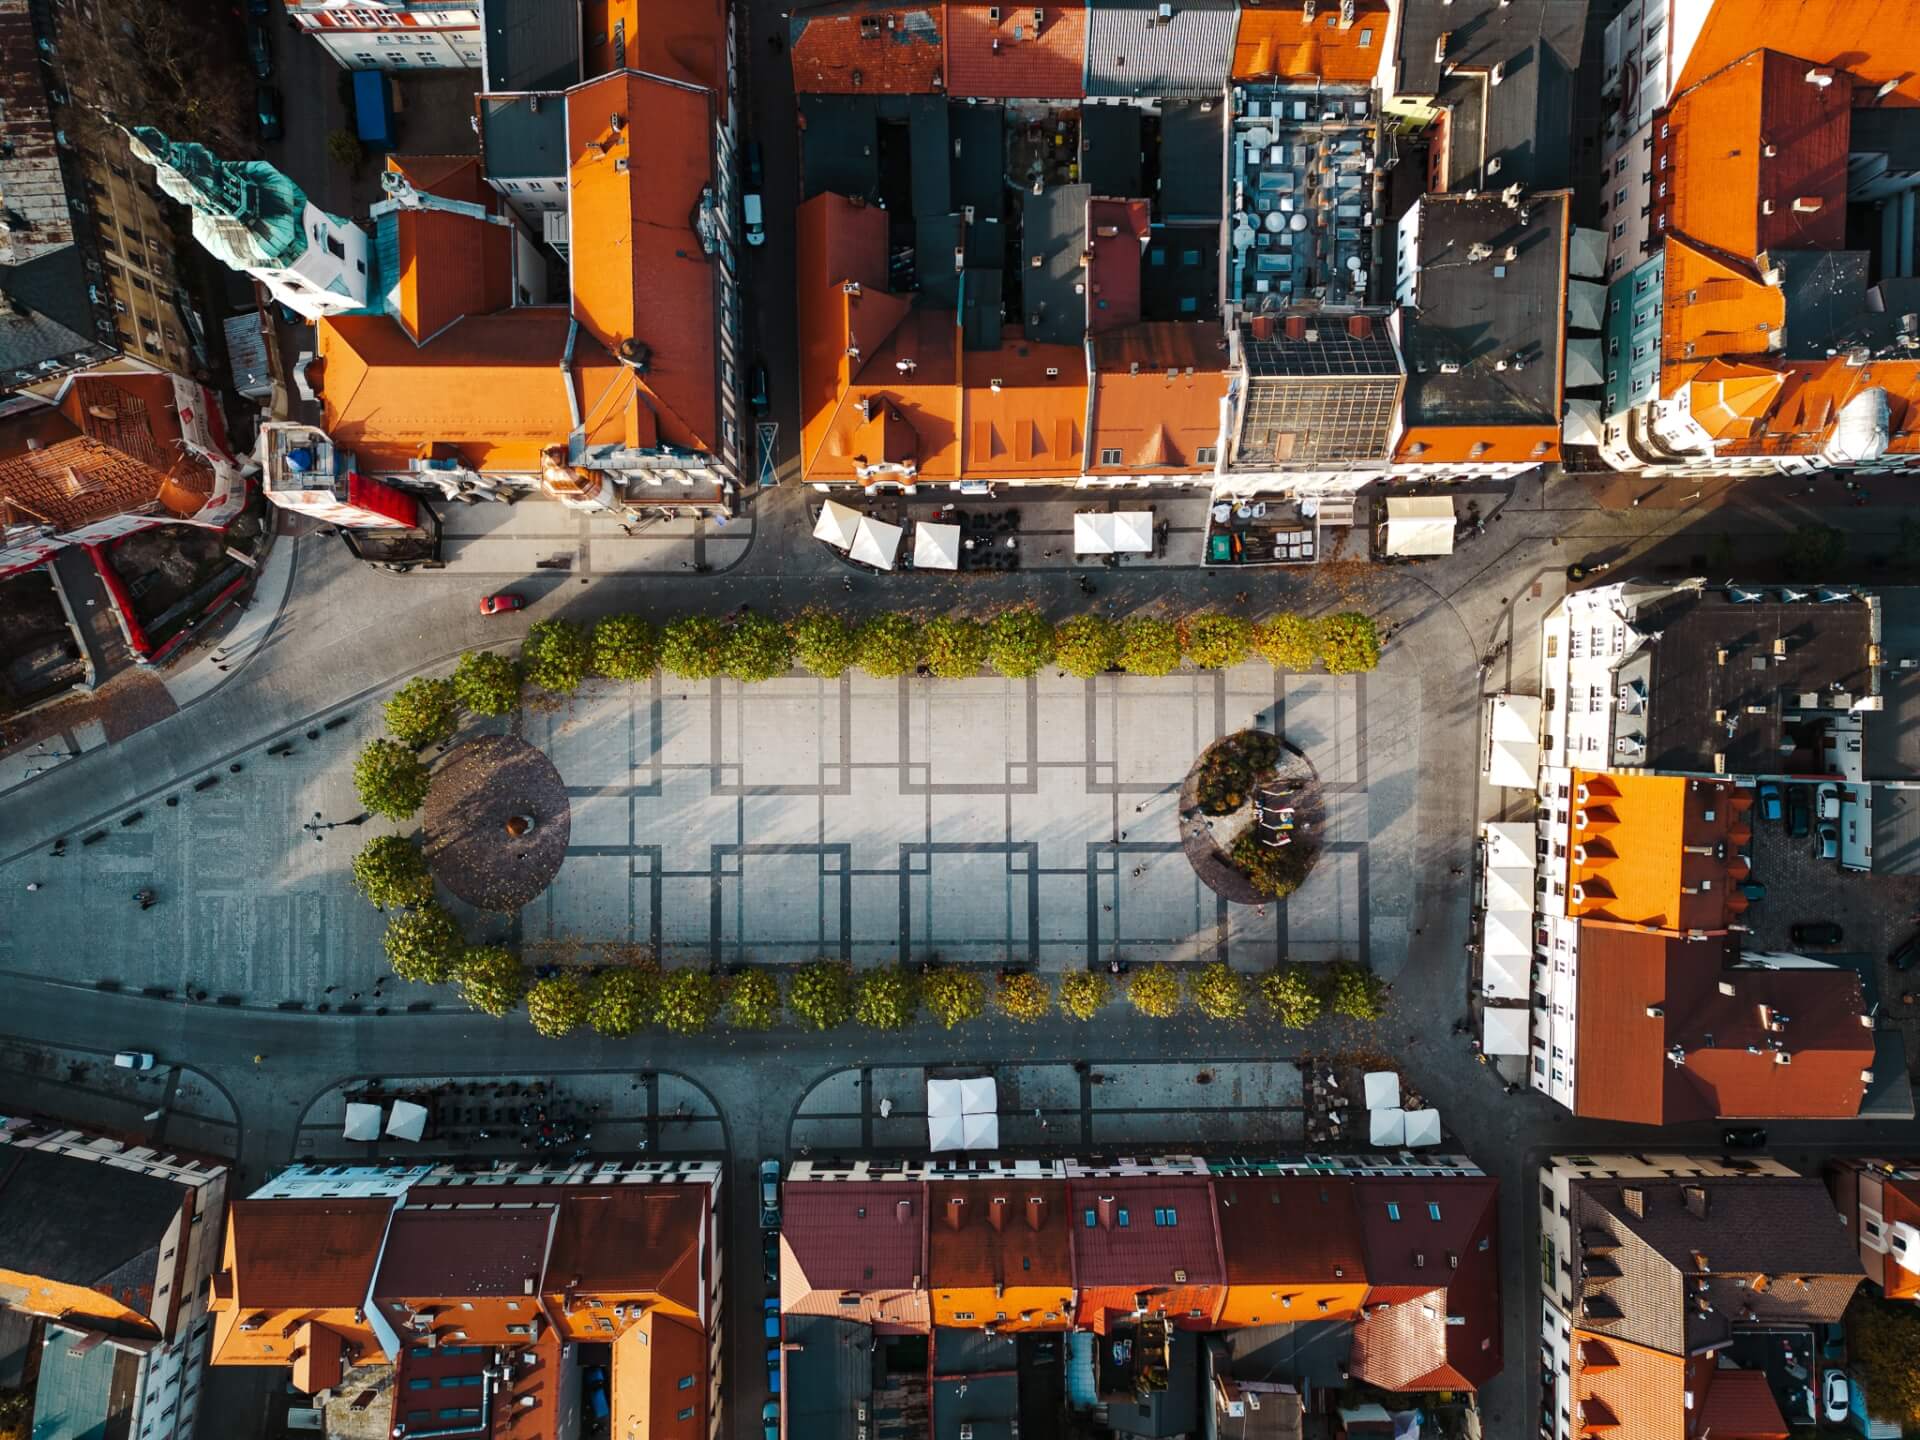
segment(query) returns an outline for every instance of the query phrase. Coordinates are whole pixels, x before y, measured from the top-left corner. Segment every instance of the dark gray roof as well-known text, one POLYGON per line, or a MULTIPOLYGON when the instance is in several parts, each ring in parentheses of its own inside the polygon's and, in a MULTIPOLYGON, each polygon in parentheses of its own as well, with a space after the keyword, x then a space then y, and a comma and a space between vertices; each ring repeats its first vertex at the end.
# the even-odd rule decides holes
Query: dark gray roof
POLYGON ((936 1378, 932 1386, 933 1440, 960 1440, 962 1425, 966 1425, 973 1440, 1014 1440, 1018 1435, 1018 1379, 1014 1373, 936 1378))
POLYGON ((563 177, 568 173, 564 96, 551 94, 484 98, 481 110, 481 144, 484 171, 488 177, 503 179, 563 177))
POLYGON ((963 347, 972 350, 995 350, 1001 345, 1003 324, 1002 309, 1003 305, 1002 276, 1000 269, 996 268, 970 268, 963 273, 960 291, 963 347))
POLYGON ((1022 309, 1027 338, 1045 343, 1079 344, 1085 333, 1085 296, 1080 290, 1084 273, 1078 261, 1086 246, 1086 207, 1090 192, 1086 184, 1050 187, 1038 195, 1026 192, 1023 202, 1022 231, 1022 309))
POLYGON ((1193 1331, 1174 1330, 1170 1340, 1165 1388, 1150 1390, 1146 1399, 1138 1403, 1108 1402, 1109 1423, 1116 1432, 1164 1440, 1189 1434, 1198 1428, 1200 1419, 1199 1400, 1200 1377, 1199 1350, 1200 1337, 1193 1331))
POLYGON ((1849 155, 1875 155, 1884 157, 1890 170, 1897 173, 1909 173, 1920 169, 1920 111, 1910 107, 1872 107, 1852 110, 1850 118, 1849 155))
POLYGON ((915 224, 915 254, 918 286, 927 303, 944 308, 958 308, 960 270, 954 265, 954 253, 960 239, 960 217, 955 214, 916 215, 915 224))
POLYGON ((802 166, 802 199, 828 192, 871 199, 878 199, 877 112, 874 99, 865 96, 801 95, 798 104, 804 126, 800 138, 802 166))
POLYGON ((1349 376, 1396 376, 1401 368, 1382 316, 1374 318, 1365 336, 1352 335, 1346 317, 1328 312, 1308 318, 1306 333, 1318 336, 1314 339, 1290 339, 1278 323, 1270 339, 1254 339, 1250 331, 1242 335, 1249 371, 1256 376, 1277 375, 1314 377, 1349 376))
POLYGON ((1005 168, 1004 107, 997 105, 958 105, 949 107, 948 125, 955 147, 951 168, 952 206, 957 209, 973 206, 977 216, 1004 216, 1006 191, 1005 168))
POLYGON ((952 181, 951 146, 947 102, 939 96, 913 96, 909 102, 909 126, 913 214, 918 219, 947 214, 954 209, 952 181))
POLYGON ((1224 1372, 1244 1381, 1305 1382, 1337 1389, 1345 1384, 1348 1359, 1352 1348, 1352 1322, 1333 1320, 1257 1326, 1224 1332, 1214 1337, 1225 1356, 1224 1372))
POLYGON ((158 1279, 160 1243, 185 1202, 187 1191, 179 1184, 138 1172, 40 1150, 11 1145, 0 1148, 0 1267, 67 1284, 101 1288, 146 1314, 158 1279))
POLYGON ((789 1314, 784 1319, 786 1345, 783 1406, 789 1433, 827 1440, 855 1440, 860 1426, 856 1407, 871 1406, 878 1358, 871 1327, 829 1317, 789 1314))
POLYGON ((1134 96, 1209 95, 1223 93, 1229 78, 1238 28, 1239 0, 1174 0, 1170 21, 1160 22, 1160 0, 1090 0, 1087 19, 1087 91, 1090 96, 1134 96))
POLYGON ((1572 79, 1579 67, 1585 34, 1588 0, 1411 0, 1401 9, 1396 60, 1401 93, 1434 97, 1450 110, 1448 189, 1497 188, 1517 182, 1531 189, 1561 188, 1572 182, 1572 79), (1479 181, 1482 100, 1485 105, 1485 157, 1502 161, 1498 173, 1479 181), (1490 86, 1482 79, 1496 64, 1502 66, 1502 83, 1490 86), (1446 36, 1444 67, 1436 51, 1442 34, 1446 36))
POLYGON ((1913 358, 1904 333, 1907 317, 1920 311, 1920 277, 1883 277, 1869 288, 1870 256, 1866 251, 1772 251, 1764 258, 1779 269, 1786 300, 1786 330, 1782 354, 1788 360, 1822 360, 1838 352, 1865 346, 1872 358, 1913 358))
POLYGON ((1118 198, 1145 198, 1142 147, 1142 111, 1131 105, 1088 105, 1081 111, 1080 174, 1095 195, 1118 198))
POLYGON ((1154 321, 1212 320, 1219 316, 1219 226, 1215 225, 1152 226, 1142 262, 1141 278, 1143 319, 1154 321))
POLYGON ((1495 195, 1474 199, 1434 195, 1421 200, 1415 305, 1405 312, 1402 345, 1406 366, 1405 416, 1407 425, 1557 425, 1560 419, 1556 379, 1564 298, 1567 203, 1555 197, 1533 197, 1527 224, 1495 195), (1467 258, 1476 243, 1491 247, 1491 257, 1476 261, 1467 258))
POLYGON ((116 352, 97 335, 84 256, 78 245, 68 244, 44 253, 20 265, 0 268, 0 294, 7 295, 10 305, 0 309, 0 388, 11 382, 10 372, 31 370, 45 362, 61 362, 44 373, 85 364, 116 352))
POLYGON ((1223 188, 1225 168, 1224 104, 1189 99, 1168 101, 1163 108, 1160 128, 1159 201, 1157 219, 1171 223, 1186 221, 1218 221, 1223 213, 1223 188))
POLYGON ((998 1371, 1012 1372, 1018 1369, 1019 1351, 1018 1337, 1004 1334, 988 1335, 982 1328, 942 1328, 934 1331, 934 1375, 945 1377, 975 1375, 998 1371))
POLYGON ((579 0, 482 0, 485 89, 497 92, 558 90, 580 81, 581 28, 579 0))

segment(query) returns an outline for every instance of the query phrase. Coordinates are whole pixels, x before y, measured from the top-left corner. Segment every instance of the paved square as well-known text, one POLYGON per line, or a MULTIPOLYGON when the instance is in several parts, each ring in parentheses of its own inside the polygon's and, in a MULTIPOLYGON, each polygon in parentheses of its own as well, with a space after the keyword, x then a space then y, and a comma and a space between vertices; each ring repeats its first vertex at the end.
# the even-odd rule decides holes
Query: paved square
MULTIPOLYGON (((798 962, 823 954, 865 965, 924 960, 1030 963, 1054 973, 1116 955, 1136 962, 1225 958, 1246 971, 1281 959, 1369 959, 1392 974, 1406 958, 1415 856, 1421 698, 1414 680, 1278 676, 1259 663, 1221 674, 947 682, 788 678, 753 687, 659 679, 633 688, 595 682, 568 701, 535 704, 520 717, 522 733, 556 760, 574 805, 569 855, 553 885, 517 918, 468 916, 472 933, 534 944, 651 943, 669 963, 798 962), (1272 727, 1306 750, 1330 787, 1326 852, 1301 892, 1264 912, 1224 904, 1197 882, 1177 845, 1176 792, 1196 753, 1224 730, 1246 722, 1272 727)), ((381 823, 333 831, 318 845, 298 825, 318 809, 331 819, 352 815, 351 757, 378 724, 378 705, 362 703, 347 724, 278 758, 249 753, 244 770, 199 793, 184 776, 176 808, 151 799, 133 826, 108 821, 98 842, 14 862, 0 887, 0 968, 55 969, 72 980, 194 987, 259 1002, 343 1000, 382 973, 381 917, 352 891, 346 862, 381 823), (150 884, 162 905, 141 913, 129 897, 150 884)))

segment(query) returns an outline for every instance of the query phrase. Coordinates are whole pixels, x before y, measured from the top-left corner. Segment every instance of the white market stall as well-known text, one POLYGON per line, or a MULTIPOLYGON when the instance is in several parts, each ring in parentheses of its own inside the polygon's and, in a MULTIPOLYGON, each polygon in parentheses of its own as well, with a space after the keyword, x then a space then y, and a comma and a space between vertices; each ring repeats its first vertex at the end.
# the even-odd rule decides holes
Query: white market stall
POLYGON ((1153 511, 1118 511, 1113 514, 1113 547, 1116 552, 1129 553, 1151 553, 1153 546, 1153 511))
POLYGON ((993 1077, 972 1077, 964 1079, 930 1079, 927 1083, 927 1106, 930 1150, 935 1151, 993 1149, 998 1148, 997 1085, 993 1077))
POLYGON ((1443 1136, 1438 1109, 1425 1108, 1404 1111, 1405 1131, 1405 1144, 1410 1148, 1420 1148, 1440 1144, 1443 1136))
POLYGON ((1091 514, 1076 514, 1074 518, 1074 550, 1076 554, 1112 554, 1115 549, 1115 517, 1110 511, 1091 514))
POLYGON ((404 1100, 395 1100, 386 1122, 386 1135, 415 1143, 423 1139, 428 1112, 424 1106, 404 1100))
POLYGON ((1396 1106, 1369 1110, 1370 1141, 1374 1146, 1396 1148, 1404 1145, 1406 1138, 1406 1111, 1396 1106))
POLYGON ((1448 555, 1452 553, 1455 530, 1455 514, 1452 498, 1439 496, 1407 496, 1389 498, 1386 502, 1386 519, 1384 552, 1387 556, 1407 558, 1448 555))
POLYGON ((1530 1009, 1522 1007, 1498 1007, 1488 1006, 1483 1013, 1482 1048, 1487 1055, 1527 1055, 1529 1048, 1529 1027, 1530 1009))
POLYGON ((1504 693, 1490 697, 1487 729, 1489 737, 1488 750, 1483 760, 1483 771, 1490 784, 1503 788, 1534 790, 1538 783, 1538 741, 1541 700, 1536 696, 1504 693))
POLYGON ((962 533, 958 525, 924 521, 916 523, 914 533, 913 565, 920 569, 958 570, 962 533))
POLYGON ((1489 866, 1501 869, 1532 868, 1535 862, 1536 828, 1531 822, 1488 822, 1482 826, 1482 838, 1489 866))
POLYGON ((967 1114, 962 1117, 964 1149, 972 1150, 990 1150, 999 1148, 998 1119, 996 1114, 967 1114))
POLYGON ((862 518, 858 512, 831 499, 824 502, 813 532, 815 537, 842 551, 848 550, 853 544, 862 518))
POLYGON ((1485 873, 1486 878, 1483 899, 1484 908, 1490 912, 1508 911, 1531 914, 1534 873, 1531 869, 1514 869, 1489 867, 1485 873))
POLYGON ((1364 1077, 1364 1095, 1366 1107, 1370 1110, 1400 1107, 1400 1086, 1397 1072, 1367 1072, 1364 1077))
POLYGON ((381 1108, 377 1105, 359 1102, 349 1102, 345 1108, 345 1116, 343 1138, 352 1141, 376 1141, 381 1133, 381 1108))
POLYGON ((866 516, 861 516, 848 553, 851 559, 884 570, 892 570, 904 535, 901 527, 866 516))

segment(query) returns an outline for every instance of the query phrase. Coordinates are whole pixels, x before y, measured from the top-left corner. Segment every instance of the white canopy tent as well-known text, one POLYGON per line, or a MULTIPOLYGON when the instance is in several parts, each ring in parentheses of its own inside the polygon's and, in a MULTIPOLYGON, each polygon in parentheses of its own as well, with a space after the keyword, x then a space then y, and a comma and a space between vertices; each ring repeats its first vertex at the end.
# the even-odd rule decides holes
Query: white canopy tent
POLYGON ((377 1105, 350 1101, 345 1108, 344 1138, 353 1141, 374 1141, 378 1139, 381 1131, 381 1108, 377 1105))
POLYGON ((1372 1110, 1400 1107, 1400 1086, 1397 1072, 1367 1072, 1364 1077, 1364 1096, 1367 1109, 1372 1110))
POLYGON ((969 1150, 998 1149, 999 1139, 997 1114, 966 1114, 962 1118, 964 1148, 969 1150))
POLYGON ((849 553, 852 559, 885 570, 892 570, 904 535, 901 527, 866 516, 861 516, 849 553))
POLYGON ((1483 1051, 1489 1055, 1527 1055, 1529 1047, 1529 1024, 1530 1010, 1523 1007, 1489 1007, 1483 1011, 1483 1051))
POLYGON ((1113 513, 1113 548, 1118 552, 1149 553, 1153 550, 1153 511, 1121 511, 1113 513))
POLYGON ((1387 1108, 1373 1109, 1369 1111, 1370 1140, 1373 1145, 1385 1147, 1399 1147, 1405 1144, 1406 1130, 1406 1111, 1396 1106, 1387 1108))
POLYGON ((1581 397, 1569 397, 1566 402, 1566 412, 1563 420, 1562 441, 1567 444, 1598 446, 1604 441, 1604 426, 1598 403, 1581 397))
POLYGON ((917 569, 958 570, 962 534, 959 526, 934 522, 918 522, 915 527, 913 563, 917 569))
POLYGON ((1488 999, 1527 1001, 1529 994, 1529 958, 1524 955, 1488 953, 1483 956, 1482 975, 1482 992, 1488 999))
POLYGON ((1440 1144, 1442 1133, 1438 1109, 1427 1108, 1404 1111, 1405 1143, 1410 1149, 1440 1144))
POLYGON ((933 1151, 964 1149, 990 1149, 998 1147, 997 1082, 991 1077, 970 1077, 963 1079, 932 1079, 927 1082, 929 1145, 933 1151))
POLYGON ((1390 497, 1386 503, 1387 511, 1385 553, 1389 556, 1410 557, 1446 555, 1452 553, 1455 527, 1455 513, 1452 498, 1440 496, 1390 497))
POLYGON ((1484 929, 1483 950, 1488 956, 1517 957, 1524 959, 1531 955, 1532 913, 1506 910, 1486 911, 1484 929))
POLYGON ((963 1117, 957 1114, 936 1117, 930 1114, 928 1120, 930 1150, 936 1153, 964 1149, 966 1145, 963 1117))
POLYGON ((1572 388, 1600 385, 1604 383, 1601 339, 1596 338, 1570 338, 1566 344, 1565 387, 1572 388))
POLYGON ((1490 783, 1498 787, 1534 790, 1538 783, 1538 739, 1541 702, 1539 697, 1520 694, 1498 694, 1489 700, 1489 746, 1483 769, 1490 783))
POLYGON ((1536 830, 1532 824, 1524 822, 1488 822, 1482 826, 1482 835, 1489 866, 1502 869, 1532 868, 1535 858, 1536 830))
POLYGON ((424 1106, 409 1101, 395 1100, 387 1119, 386 1134, 395 1138, 415 1142, 423 1139, 428 1112, 424 1106))
POLYGON ((1596 331, 1603 328, 1606 292, 1602 284, 1570 278, 1567 285, 1568 322, 1571 329, 1596 331))
POLYGON ((1076 554, 1109 554, 1115 551, 1115 516, 1107 511, 1093 514, 1076 514, 1074 518, 1074 550, 1076 554))
POLYGON ((814 537, 844 551, 852 546, 862 517, 855 511, 829 498, 824 502, 813 532, 814 537))
POLYGON ((1575 227, 1570 238, 1569 268, 1572 275, 1596 279, 1605 277, 1607 237, 1601 230, 1575 227))
POLYGON ((1532 912, 1534 872, 1530 869, 1490 868, 1485 873, 1484 908, 1490 911, 1532 912))

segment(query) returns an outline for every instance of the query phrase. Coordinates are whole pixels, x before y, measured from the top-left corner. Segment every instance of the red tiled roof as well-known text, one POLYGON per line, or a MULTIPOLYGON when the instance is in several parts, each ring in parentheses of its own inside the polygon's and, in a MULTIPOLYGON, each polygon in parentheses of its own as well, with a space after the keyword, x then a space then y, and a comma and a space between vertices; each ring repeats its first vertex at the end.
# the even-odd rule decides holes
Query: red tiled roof
POLYGON ((1693 1434, 1715 1440, 1788 1440, 1789 1429, 1781 1414, 1765 1371, 1718 1368, 1705 1372, 1709 1378, 1704 1401, 1699 1403, 1699 1415, 1693 1434))
POLYGON ((1340 26, 1340 5, 1332 4, 1309 17, 1297 2, 1241 9, 1232 72, 1233 79, 1315 79, 1335 83, 1365 82, 1374 78, 1386 46, 1389 18, 1387 0, 1361 0, 1352 26, 1340 26))
POLYGON ((1173 1286, 1218 1286, 1225 1278, 1210 1181, 1201 1177, 1150 1177, 1120 1176, 1070 1181, 1071 1233, 1076 1278, 1085 1291, 1110 1287, 1128 1292, 1173 1286), (1085 1224, 1090 1213, 1095 1224, 1085 1224))
POLYGON ((493 207, 497 195, 483 181, 478 157, 471 155, 388 155, 385 169, 403 175, 415 190, 451 200, 493 207))
POLYGON ((428 1190, 424 1187, 393 1218, 372 1292, 379 1298, 426 1299, 461 1296, 514 1297, 534 1294, 545 1271, 548 1247, 556 1212, 550 1203, 516 1210, 420 1209, 428 1190))
POLYGON ((1685 1404, 1688 1368, 1680 1356, 1617 1337, 1576 1329, 1572 1337, 1569 1389, 1575 1410, 1574 1434, 1584 1440, 1686 1440, 1688 1414, 1685 1404))
POLYGON ((1848 968, 1726 969, 1726 941, 1720 937, 1697 942, 1589 920, 1581 924, 1575 1114, 1658 1125, 1713 1118, 1850 1118, 1858 1113, 1874 1051, 1872 1031, 1859 1022, 1865 1008, 1860 977, 1848 968), (1762 1028, 1762 1008, 1791 1018, 1779 1032, 1762 1028), (1780 1041, 1791 1063, 1779 1064, 1771 1047, 1780 1041), (1671 1064, 1670 1048, 1685 1052, 1682 1065, 1671 1064))
POLYGON ((964 351, 964 473, 971 477, 1074 477, 1080 473, 1083 459, 1082 428, 1086 411, 1085 359, 1081 347, 1026 342, 1019 326, 1007 326, 999 349, 964 351))
POLYGON ((1072 1280, 1067 1185, 1055 1180, 1020 1180, 1010 1177, 1004 1183, 950 1182, 931 1184, 928 1195, 931 1284, 942 1287, 1071 1285, 1072 1280))
POLYGON ((1920 34, 1914 29, 1911 0, 1747 0, 1746 4, 1721 2, 1700 9, 1699 24, 1688 47, 1675 54, 1674 90, 1690 87, 1749 53, 1759 38, 1775 49, 1823 65, 1844 65, 1871 89, 1891 79, 1898 87, 1886 103, 1909 105, 1920 99, 1920 34))
POLYGON ((1846 72, 1828 72, 1828 85, 1809 82, 1810 62, 1771 50, 1756 50, 1677 95, 1655 127, 1655 174, 1671 187, 1667 201, 1655 200, 1656 226, 1746 261, 1773 249, 1838 249, 1844 247, 1847 161, 1852 83, 1846 72))
POLYGON ((1149 212, 1146 200, 1093 197, 1088 201, 1086 227, 1089 252, 1087 330, 1093 336, 1139 322, 1141 312, 1141 269, 1142 243, 1149 231, 1149 212))
POLYGON ((840 1182, 786 1186, 783 1196, 781 1300, 783 1308, 870 1322, 881 1319, 924 1326, 927 1322, 927 1268, 926 1187, 920 1183, 840 1182), (839 1303, 847 1293, 859 1296, 859 1303, 844 1306, 839 1303))
POLYGON ((515 1190, 514 1200, 558 1199, 560 1207, 547 1268, 547 1288, 555 1292, 575 1288, 580 1294, 630 1294, 650 1291, 700 1317, 706 1314, 706 1288, 711 1259, 707 1252, 711 1191, 700 1185, 624 1185, 599 1187, 543 1187, 537 1196, 515 1190))
POLYGON ((725 108, 727 97, 727 13, 725 0, 674 0, 670 6, 651 0, 585 0, 586 76, 592 80, 622 67, 713 89, 725 108), (617 56, 612 45, 617 33, 624 42, 624 51, 617 56))
POLYGON ((791 20, 789 49, 794 88, 799 93, 881 94, 928 94, 941 92, 944 82, 943 6, 934 0, 899 4, 891 0, 830 0, 795 11, 791 20))
POLYGON ((1199 449, 1220 446, 1228 382, 1223 328, 1214 322, 1145 322, 1093 336, 1094 392, 1090 473, 1205 471, 1213 467, 1198 460, 1199 449), (1118 465, 1105 463, 1102 451, 1120 450, 1118 465))
POLYGON ((236 1310, 359 1308, 366 1300, 394 1204, 390 1197, 367 1198, 236 1200, 229 1205, 229 1238, 236 1310))
POLYGON ((1360 1219, 1355 1210, 1354 1181, 1335 1177, 1288 1177, 1218 1178, 1214 1181, 1226 1281, 1231 1284, 1282 1282, 1356 1282, 1366 1277, 1360 1219))
POLYGON ((1355 1200, 1363 1235, 1370 1288, 1363 1318, 1356 1323, 1350 1369, 1356 1377, 1392 1390, 1476 1389, 1500 1371, 1502 1355, 1497 1224, 1498 1181, 1491 1179, 1428 1179, 1410 1177, 1355 1180, 1355 1200), (1398 1206, 1398 1221, 1389 1206, 1398 1206))
POLYGON ((982 0, 946 0, 946 88, 952 96, 1009 99, 1076 100, 1083 98, 1087 24, 1084 0, 1067 3, 1020 4, 982 0), (1037 30, 1033 20, 1036 10, 1044 17, 1037 30), (997 23, 989 14, 998 11, 997 23))
POLYGON ((712 97, 703 91, 630 72, 615 72, 568 93, 567 103, 570 173, 570 236, 573 315, 611 355, 629 338, 648 348, 649 360, 638 380, 663 440, 690 450, 716 452, 720 449, 717 357, 718 263, 704 251, 691 219, 712 180, 712 97), (609 121, 616 114, 625 122, 615 131, 609 121))

